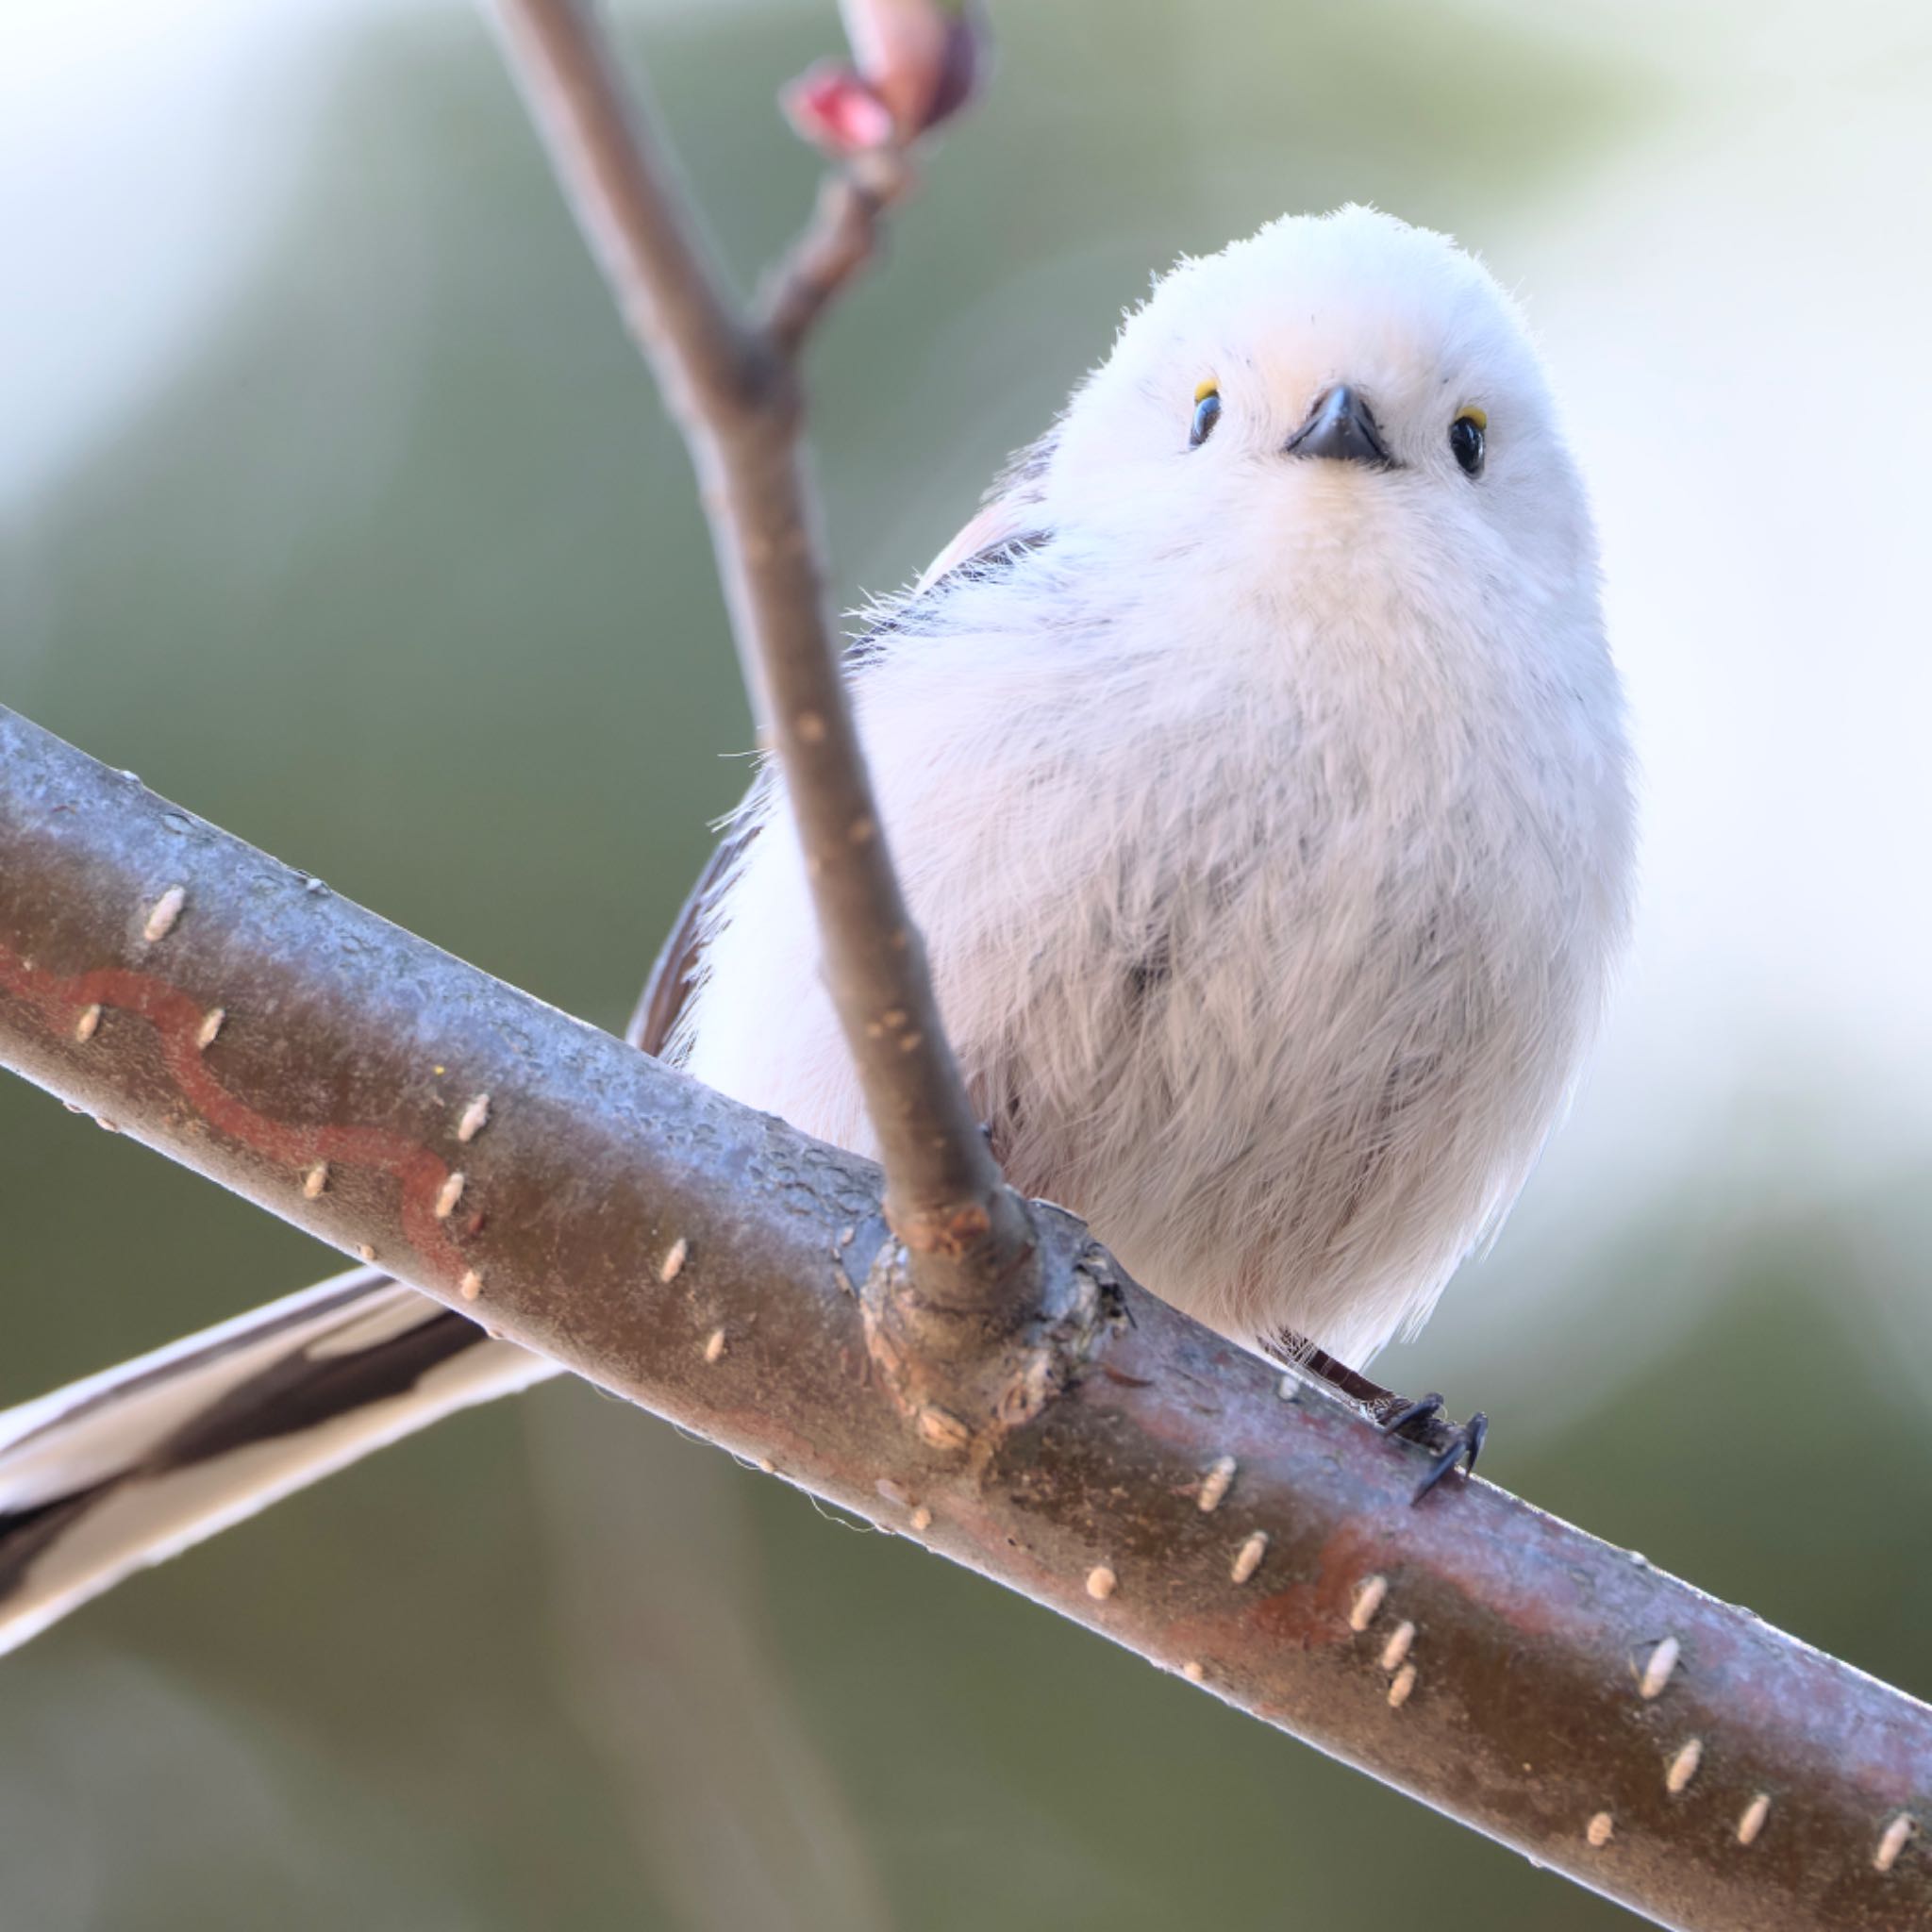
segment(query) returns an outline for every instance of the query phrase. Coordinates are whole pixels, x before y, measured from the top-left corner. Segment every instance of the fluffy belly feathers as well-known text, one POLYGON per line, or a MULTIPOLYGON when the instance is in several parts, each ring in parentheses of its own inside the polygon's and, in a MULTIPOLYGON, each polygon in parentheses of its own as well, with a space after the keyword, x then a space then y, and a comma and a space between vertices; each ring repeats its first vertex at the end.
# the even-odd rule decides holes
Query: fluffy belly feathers
MULTIPOLYGON (((865 707, 885 816, 957 1052, 1015 1186, 1080 1212, 1141 1284, 1246 1344, 1289 1328, 1359 1367, 1399 1329, 1424 1318, 1457 1263, 1507 1208, 1556 1119, 1599 1010, 1622 894, 1561 860, 1592 841, 1562 821, 1591 799, 1520 781, 1533 746, 1504 737, 1496 761, 1403 755, 1394 783, 1278 724, 1272 757, 1180 728, 1107 743, 1039 736, 1012 719, 974 722, 967 697, 938 707, 892 691, 888 664, 865 707), (1268 772, 1259 788, 1231 774, 1268 772)), ((840 1145, 873 1151, 857 1085, 818 974, 809 903, 790 829, 775 824, 755 841, 726 899, 690 1019, 688 1066, 696 1076, 840 1145)), ((1619 809, 1616 773, 1598 809, 1619 809)))

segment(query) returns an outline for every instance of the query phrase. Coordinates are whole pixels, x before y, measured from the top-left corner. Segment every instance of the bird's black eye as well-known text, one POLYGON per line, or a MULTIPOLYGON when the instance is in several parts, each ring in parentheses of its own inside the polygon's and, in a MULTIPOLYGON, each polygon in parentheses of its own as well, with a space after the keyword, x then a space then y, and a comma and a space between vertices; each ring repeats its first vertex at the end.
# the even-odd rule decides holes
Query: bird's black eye
POLYGON ((1190 448, 1198 447, 1208 440, 1219 419, 1223 408, 1217 385, 1210 379, 1197 388, 1190 435, 1190 448))
POLYGON ((1449 434, 1450 447, 1460 468, 1473 478, 1480 475, 1485 464, 1487 416, 1480 408, 1470 408, 1461 411, 1452 423, 1449 434))

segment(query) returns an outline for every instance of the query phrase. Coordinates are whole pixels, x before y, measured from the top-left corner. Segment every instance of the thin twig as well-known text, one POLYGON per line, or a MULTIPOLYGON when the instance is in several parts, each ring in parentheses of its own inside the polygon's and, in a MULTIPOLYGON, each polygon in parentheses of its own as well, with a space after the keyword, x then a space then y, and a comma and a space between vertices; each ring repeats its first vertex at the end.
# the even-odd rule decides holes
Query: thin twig
POLYGON ((876 1169, 741 1108, 341 900, 3 710, 0 715, 0 1063, 352 1254, 367 1247, 410 1285, 835 1503, 931 1545, 1664 1924, 1714 1932, 1890 1932, 1932 1923, 1932 1710, 1478 1480, 1413 1509, 1414 1456, 1312 1389, 1284 1403, 1274 1370, 1112 1275, 1078 1225, 1042 1209, 1041 1270, 1070 1319, 1039 1341, 1009 1413, 963 1447, 941 1426, 910 1431, 866 1363, 865 1312, 853 1291, 882 1235, 876 1169), (439 1221, 433 1206, 453 1167, 466 1172, 462 1215, 439 1221), (488 1125, 462 1141, 468 1097, 489 1093, 488 1125), (155 906, 176 906, 164 940, 142 937, 155 906), (302 1179, 324 1158, 332 1184, 311 1197, 302 1179), (206 1014, 227 1017, 204 1046, 206 1014))
POLYGON ((758 308, 765 335, 783 355, 794 358, 823 313, 874 257, 879 243, 882 215, 908 193, 914 178, 910 162, 900 151, 886 151, 855 158, 847 167, 830 172, 823 182, 810 223, 775 268, 761 290, 758 308))
POLYGON ((646 107, 625 100, 612 55, 589 8, 574 0, 502 0, 511 58, 568 199, 596 250, 623 312, 672 405, 696 468, 741 659, 770 723, 810 877, 828 985, 857 1067, 884 1166, 891 1226, 909 1252, 924 1346, 972 1352, 983 1328, 1014 1326, 1034 1304, 1029 1212, 991 1159, 943 1030, 921 944, 898 887, 841 675, 814 511, 801 450, 799 396, 791 357, 818 315, 868 255, 880 197, 853 175, 832 189, 770 305, 777 334, 754 329, 728 301, 680 198, 646 107))

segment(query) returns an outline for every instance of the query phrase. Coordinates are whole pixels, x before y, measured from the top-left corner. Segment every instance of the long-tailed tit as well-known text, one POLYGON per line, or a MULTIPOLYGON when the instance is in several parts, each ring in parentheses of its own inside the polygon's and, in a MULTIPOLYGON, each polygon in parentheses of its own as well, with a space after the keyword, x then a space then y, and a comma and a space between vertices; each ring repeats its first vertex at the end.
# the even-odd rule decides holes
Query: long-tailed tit
MULTIPOLYGON (((850 682, 888 828, 959 1060, 1012 1182, 1080 1212, 1140 1282, 1231 1337, 1324 1374, 1431 1446, 1431 1480, 1480 1440, 1360 1378, 1382 1345, 1424 1320, 1458 1261, 1499 1224, 1563 1107, 1600 1014, 1628 911, 1634 834, 1619 690, 1604 637, 1591 522, 1538 362, 1512 304, 1480 265, 1441 237, 1353 208, 1278 223, 1210 258, 1182 261, 1124 323, 1113 350, 913 592, 876 610, 851 658, 850 682)), ((442 1414, 556 1370, 365 1271, 0 1418, 0 1648, 125 1574, 442 1414)), ((860 1153, 873 1146, 855 1075, 816 968, 816 931, 780 781, 768 772, 739 814, 650 1005, 650 1045, 728 1094, 860 1153)))

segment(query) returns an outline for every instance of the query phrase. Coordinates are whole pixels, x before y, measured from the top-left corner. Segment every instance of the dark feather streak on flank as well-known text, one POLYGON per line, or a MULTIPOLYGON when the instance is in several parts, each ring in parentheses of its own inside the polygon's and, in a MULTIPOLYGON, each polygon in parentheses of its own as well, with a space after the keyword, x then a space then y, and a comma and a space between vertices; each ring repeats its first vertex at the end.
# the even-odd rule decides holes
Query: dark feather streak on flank
POLYGON ((889 640, 895 637, 919 634, 924 615, 935 610, 946 593, 963 584, 982 582, 1003 574, 1050 541, 1050 532, 1031 529, 999 541, 960 560, 923 591, 908 597, 847 646, 842 662, 847 673, 865 668, 881 655, 889 640))
POLYGON ((677 1022, 698 979, 706 918, 713 896, 757 835, 755 823, 735 827, 714 850, 684 903, 670 934, 659 952, 625 1034, 628 1042, 653 1058, 664 1058, 677 1022))

